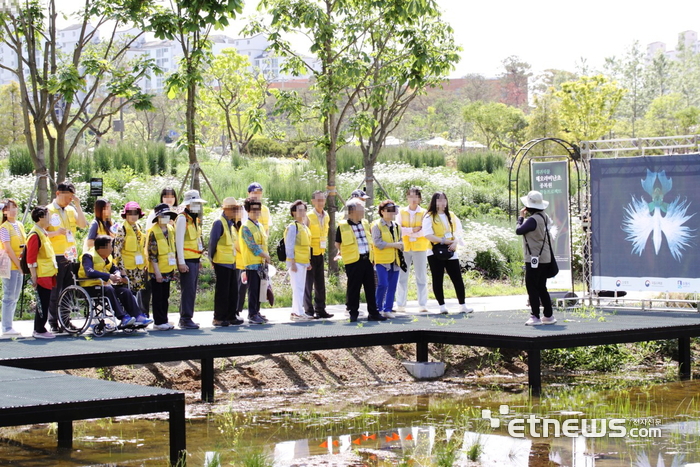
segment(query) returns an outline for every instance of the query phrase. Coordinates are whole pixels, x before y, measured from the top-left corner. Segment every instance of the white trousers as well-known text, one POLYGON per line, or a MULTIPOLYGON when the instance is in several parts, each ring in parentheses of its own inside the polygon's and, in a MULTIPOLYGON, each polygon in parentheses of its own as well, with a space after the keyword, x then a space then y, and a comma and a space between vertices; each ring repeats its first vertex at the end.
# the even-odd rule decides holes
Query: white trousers
POLYGON ((295 263, 296 265, 297 271, 295 272, 291 270, 290 263, 288 263, 290 279, 292 290, 292 313, 299 315, 303 315, 305 311, 303 306, 306 277, 306 269, 308 264, 295 263))
POLYGON ((413 265, 417 287, 418 303, 421 308, 427 306, 428 294, 427 255, 427 251, 407 251, 403 252, 407 267, 407 272, 400 271, 396 298, 397 306, 406 306, 408 290, 408 281, 411 265, 413 265))

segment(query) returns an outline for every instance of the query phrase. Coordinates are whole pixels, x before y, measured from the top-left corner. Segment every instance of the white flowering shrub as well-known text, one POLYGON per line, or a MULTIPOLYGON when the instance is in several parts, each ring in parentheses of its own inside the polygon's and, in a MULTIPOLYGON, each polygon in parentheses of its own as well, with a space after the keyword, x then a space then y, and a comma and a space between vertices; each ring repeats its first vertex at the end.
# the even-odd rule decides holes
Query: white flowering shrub
POLYGON ((497 279, 512 275, 522 261, 522 253, 520 249, 520 241, 513 230, 495 225, 468 220, 463 220, 464 234, 463 238, 464 244, 457 250, 462 269, 474 269, 479 271, 489 278, 497 279))

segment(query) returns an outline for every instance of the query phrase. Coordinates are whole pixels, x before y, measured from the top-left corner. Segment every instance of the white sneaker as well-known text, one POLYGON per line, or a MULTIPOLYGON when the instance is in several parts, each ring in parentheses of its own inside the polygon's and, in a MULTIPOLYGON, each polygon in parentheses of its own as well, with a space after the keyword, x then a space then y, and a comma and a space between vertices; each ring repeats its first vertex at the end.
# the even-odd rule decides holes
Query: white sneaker
POLYGON ((17 336, 21 336, 21 333, 12 328, 10 329, 2 332, 3 337, 4 336, 13 337, 17 336))
POLYGON ((539 318, 533 315, 532 314, 528 320, 529 321, 526 321, 525 325, 530 326, 536 326, 541 325, 544 323, 539 318))
POLYGON ((448 312, 447 308, 445 304, 441 305, 440 306, 440 310, 439 310, 441 314, 448 314, 448 312))
POLYGON ((52 339, 56 336, 52 333, 47 331, 47 332, 40 333, 36 331, 33 331, 32 336, 37 339, 52 339))
POLYGON ((300 314, 291 313, 290 317, 292 321, 293 320, 301 320, 299 321, 313 320, 314 318, 310 316, 305 313, 300 314))
POLYGON ((170 330, 174 328, 174 326, 171 326, 170 323, 163 323, 161 324, 154 324, 152 328, 153 330, 162 331, 166 331, 170 330))
POLYGON ((543 317, 541 320, 542 324, 549 325, 555 324, 557 322, 556 318, 552 317, 543 317))
POLYGON ((473 313, 474 310, 473 309, 466 306, 466 304, 461 304, 460 307, 460 313, 464 313, 466 314, 473 313))
POLYGON ((396 308, 396 312, 404 312, 406 311, 406 307, 404 306, 397 306, 396 308))
POLYGON ((419 308, 419 312, 428 312, 428 308, 425 306, 423 306, 419 308))

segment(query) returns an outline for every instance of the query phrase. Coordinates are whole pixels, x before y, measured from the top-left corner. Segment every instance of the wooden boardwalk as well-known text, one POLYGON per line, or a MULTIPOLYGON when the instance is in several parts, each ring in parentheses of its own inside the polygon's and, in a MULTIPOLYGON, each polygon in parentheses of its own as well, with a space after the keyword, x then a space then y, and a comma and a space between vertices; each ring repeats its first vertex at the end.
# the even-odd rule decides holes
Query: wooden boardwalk
POLYGON ((72 448, 73 429, 72 422, 78 420, 160 412, 169 412, 170 444, 170 461, 174 466, 183 457, 186 449, 185 432, 185 393, 166 389, 134 385, 10 367, 0 367, 0 426, 14 426, 53 422, 58 422, 58 447, 65 448, 72 448))
POLYGON ((558 324, 533 327, 523 326, 528 314, 522 311, 493 311, 462 315, 404 315, 385 322, 359 322, 318 320, 292 323, 141 333, 129 336, 115 335, 93 339, 65 337, 44 341, 28 338, 0 342, 0 365, 41 370, 53 370, 190 360, 201 360, 202 400, 211 401, 214 395, 214 358, 412 343, 417 343, 417 361, 428 361, 428 343, 516 349, 528 352, 529 384, 533 393, 538 394, 541 388, 540 353, 543 349, 562 348, 669 339, 678 339, 680 376, 684 378, 690 377, 690 338, 700 336, 700 315, 696 312, 608 312, 600 310, 586 314, 571 312, 557 313, 558 324))

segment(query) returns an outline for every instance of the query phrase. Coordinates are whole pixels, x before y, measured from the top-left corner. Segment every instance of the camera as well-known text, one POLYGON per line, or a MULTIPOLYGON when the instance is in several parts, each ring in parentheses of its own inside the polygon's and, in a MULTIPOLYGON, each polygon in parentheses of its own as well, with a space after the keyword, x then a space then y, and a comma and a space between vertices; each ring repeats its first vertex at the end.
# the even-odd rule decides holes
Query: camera
POLYGON ((539 257, 537 256, 532 256, 530 262, 531 268, 538 268, 539 262, 539 257))

